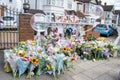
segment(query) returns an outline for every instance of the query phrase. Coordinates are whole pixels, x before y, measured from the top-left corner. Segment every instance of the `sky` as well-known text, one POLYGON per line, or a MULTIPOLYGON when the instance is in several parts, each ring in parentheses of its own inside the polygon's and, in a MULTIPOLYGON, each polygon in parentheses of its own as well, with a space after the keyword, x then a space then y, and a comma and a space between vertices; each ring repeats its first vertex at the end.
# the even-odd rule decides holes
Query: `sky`
POLYGON ((116 10, 120 10, 120 0, 101 0, 103 5, 106 1, 107 5, 114 5, 116 10))

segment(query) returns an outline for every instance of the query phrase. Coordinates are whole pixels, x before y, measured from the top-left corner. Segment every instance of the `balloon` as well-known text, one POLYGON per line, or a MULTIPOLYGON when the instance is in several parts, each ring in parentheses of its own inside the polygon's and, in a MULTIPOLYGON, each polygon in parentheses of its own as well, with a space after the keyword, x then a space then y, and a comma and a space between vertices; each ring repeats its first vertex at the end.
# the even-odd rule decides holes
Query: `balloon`
POLYGON ((46 17, 44 14, 36 13, 37 14, 33 15, 30 21, 30 23, 33 29, 38 32, 42 32, 45 31, 45 27, 46 17))

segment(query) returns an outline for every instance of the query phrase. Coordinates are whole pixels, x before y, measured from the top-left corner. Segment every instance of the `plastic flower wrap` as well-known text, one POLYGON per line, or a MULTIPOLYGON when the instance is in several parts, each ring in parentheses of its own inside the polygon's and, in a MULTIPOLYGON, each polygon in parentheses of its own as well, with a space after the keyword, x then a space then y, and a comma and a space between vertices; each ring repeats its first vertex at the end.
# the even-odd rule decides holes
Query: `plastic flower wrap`
POLYGON ((43 56, 39 57, 40 62, 39 60, 37 71, 36 74, 36 78, 38 78, 43 72, 43 70, 42 70, 45 66, 44 65, 46 61, 45 57, 44 59, 45 55, 44 57, 43 56))
POLYGON ((31 76, 35 73, 33 71, 36 67, 37 66, 39 65, 40 60, 38 56, 33 56, 31 57, 30 58, 30 62, 29 71, 27 77, 27 78, 31 78, 31 76))
POLYGON ((60 75, 60 70, 63 70, 63 60, 65 56, 64 54, 56 54, 57 59, 58 71, 58 75, 60 75))
POLYGON ((64 70, 65 69, 73 68, 73 62, 75 59, 76 58, 72 57, 65 56, 63 59, 64 70))
POLYGON ((54 78, 54 80, 56 80, 56 75, 55 71, 56 73, 57 62, 55 60, 57 59, 56 56, 52 55, 53 56, 49 56, 48 59, 50 62, 52 66, 52 70, 54 78))
POLYGON ((4 50, 4 62, 6 62, 10 57, 10 56, 14 54, 14 50, 10 49, 6 50, 4 50))
POLYGON ((16 54, 12 54, 14 55, 11 55, 9 60, 7 60, 9 63, 13 73, 13 77, 16 78, 17 68, 17 61, 19 58, 16 54))
POLYGON ((29 71, 26 78, 29 79, 30 79, 32 75, 34 75, 33 71, 36 67, 36 65, 32 64, 30 64, 28 68, 29 70, 29 71))
POLYGON ((30 62, 29 61, 26 57, 26 59, 22 58, 24 59, 20 58, 17 60, 17 64, 19 75, 19 77, 26 71, 30 62))

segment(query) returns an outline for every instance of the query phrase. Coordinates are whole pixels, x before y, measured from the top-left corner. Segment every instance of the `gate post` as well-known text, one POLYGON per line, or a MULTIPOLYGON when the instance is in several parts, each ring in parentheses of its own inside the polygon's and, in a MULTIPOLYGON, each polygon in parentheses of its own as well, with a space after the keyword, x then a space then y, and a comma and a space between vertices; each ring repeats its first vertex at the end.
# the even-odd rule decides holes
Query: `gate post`
POLYGON ((19 41, 33 40, 34 38, 34 31, 31 26, 30 24, 30 20, 32 16, 32 14, 19 14, 19 41))
POLYGON ((0 16, 4 16, 4 10, 5 6, 0 5, 0 16))

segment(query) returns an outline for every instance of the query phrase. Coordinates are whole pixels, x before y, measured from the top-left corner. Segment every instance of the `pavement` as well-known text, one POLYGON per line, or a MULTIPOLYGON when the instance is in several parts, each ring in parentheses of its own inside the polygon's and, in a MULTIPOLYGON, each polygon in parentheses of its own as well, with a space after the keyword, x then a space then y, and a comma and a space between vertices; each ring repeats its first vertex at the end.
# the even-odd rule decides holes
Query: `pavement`
MULTIPOLYGON (((120 68, 120 58, 119 56, 117 57, 111 58, 108 60, 100 60, 96 61, 82 60, 79 59, 73 63, 74 67, 69 70, 65 70, 63 74, 62 72, 62 74, 57 76, 57 80, 120 80, 120 74, 119 76, 120 68)), ((4 64, 4 56, 3 58, 4 54, 2 50, 0 52, 1 57, 0 55, 0 80, 14 80, 12 76, 12 73, 8 73, 4 72, 4 68, 3 70, 4 64)), ((52 75, 42 74, 39 78, 38 80, 54 80, 52 75)), ((21 76, 21 78, 15 80, 35 80, 35 79, 34 75, 31 79, 26 79, 26 74, 25 74, 21 76)), ((113 40, 114 42, 114 39, 113 40)))

